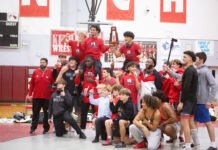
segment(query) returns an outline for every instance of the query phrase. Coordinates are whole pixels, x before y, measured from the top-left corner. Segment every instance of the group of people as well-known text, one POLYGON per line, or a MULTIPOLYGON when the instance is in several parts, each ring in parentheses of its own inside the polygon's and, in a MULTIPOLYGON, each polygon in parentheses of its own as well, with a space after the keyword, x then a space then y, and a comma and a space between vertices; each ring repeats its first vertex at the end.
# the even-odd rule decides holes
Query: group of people
POLYGON ((67 41, 67 39, 62 40, 71 46, 72 54, 68 60, 65 54, 60 54, 56 64, 53 69, 47 68, 48 62, 46 58, 40 58, 40 67, 34 71, 30 82, 30 86, 27 99, 32 99, 33 107, 33 113, 30 134, 34 133, 38 125, 39 113, 42 107, 44 112, 43 127, 43 134, 49 131, 51 119, 53 120, 56 136, 62 136, 67 133, 64 122, 69 123, 75 130, 81 139, 86 139, 85 131, 87 122, 87 115, 91 108, 95 113, 94 123, 96 131, 95 137, 91 143, 98 143, 100 136, 103 141, 102 145, 112 145, 113 137, 120 137, 120 141, 114 147, 119 148, 126 147, 125 139, 127 134, 137 143, 134 148, 147 148, 153 150, 157 149, 161 147, 161 140, 164 134, 170 137, 166 142, 175 144, 178 138, 185 149, 191 149, 192 146, 196 147, 200 146, 197 129, 196 122, 205 123, 208 131, 211 143, 208 150, 216 150, 215 131, 210 119, 209 109, 214 103, 215 96, 218 88, 214 78, 205 63, 207 57, 204 52, 195 53, 191 51, 185 51, 183 55, 183 63, 178 59, 172 60, 170 64, 163 64, 163 70, 159 71, 155 70, 156 62, 155 58, 148 58, 145 63, 145 69, 142 70, 138 60, 141 58, 141 48, 137 43, 133 42, 134 36, 133 32, 128 31, 123 34, 125 43, 119 49, 114 45, 105 46, 102 39, 98 38, 98 34, 102 31, 98 25, 92 25, 90 29, 90 37, 86 37, 86 33, 80 32, 78 41, 67 41), (124 54, 125 59, 123 67, 117 70, 113 70, 113 68, 102 68, 102 64, 100 60, 101 55, 107 51, 113 52, 117 58, 124 54), (78 123, 72 115, 73 109, 80 118, 78 123))

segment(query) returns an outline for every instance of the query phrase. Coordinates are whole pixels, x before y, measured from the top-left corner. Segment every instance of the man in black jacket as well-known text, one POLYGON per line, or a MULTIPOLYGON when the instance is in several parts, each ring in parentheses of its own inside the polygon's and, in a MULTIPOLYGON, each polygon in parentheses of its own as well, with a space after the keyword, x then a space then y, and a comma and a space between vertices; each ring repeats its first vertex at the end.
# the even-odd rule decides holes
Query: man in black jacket
POLYGON ((115 126, 119 126, 121 142, 120 142, 114 147, 117 148, 121 148, 126 147, 125 142, 124 144, 124 139, 126 135, 126 127, 131 123, 134 118, 134 110, 132 102, 130 96, 131 93, 129 89, 123 88, 119 93, 120 100, 119 100, 115 106, 114 106, 113 102, 110 102, 110 108, 113 114, 118 113, 118 117, 114 119, 113 120, 115 126))
POLYGON ((79 137, 79 138, 84 139, 86 139, 86 137, 79 127, 76 122, 71 115, 72 109, 72 97, 69 92, 68 90, 65 90, 66 82, 65 80, 61 79, 57 82, 57 88, 56 92, 53 93, 49 104, 49 108, 48 112, 49 116, 49 122, 51 122, 51 118, 53 114, 53 120, 56 133, 56 136, 61 137, 65 132, 64 121, 68 123, 76 130, 77 134, 81 135, 79 137))

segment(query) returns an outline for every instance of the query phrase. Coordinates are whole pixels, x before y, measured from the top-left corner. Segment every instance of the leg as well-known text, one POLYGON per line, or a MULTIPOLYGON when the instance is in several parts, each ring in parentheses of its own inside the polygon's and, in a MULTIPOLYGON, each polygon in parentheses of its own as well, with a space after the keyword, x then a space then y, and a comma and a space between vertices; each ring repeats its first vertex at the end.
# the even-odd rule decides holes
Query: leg
POLYGON ((121 141, 124 141, 126 134, 126 128, 128 124, 128 121, 124 120, 119 120, 119 125, 120 131, 121 141))
POLYGON ((166 125, 163 129, 163 132, 168 136, 173 139, 176 139, 177 137, 177 131, 174 125, 175 124, 170 124, 166 125))
POLYGON ((42 104, 44 116, 43 121, 43 126, 44 130, 43 133, 48 132, 50 128, 50 126, 48 122, 48 113, 49 101, 47 100, 42 100, 43 106, 42 104))
POLYGON ((91 103, 86 103, 82 102, 81 113, 81 120, 80 118, 81 122, 81 129, 86 129, 87 117, 88 112, 90 104, 91 103))
POLYGON ((71 112, 66 111, 63 116, 63 120, 70 124, 75 130, 76 130, 77 134, 81 134, 81 130, 74 119, 72 117, 70 113, 71 112))
POLYGON ((32 118, 31 129, 30 133, 33 133, 37 127, 39 118, 39 114, 41 107, 40 103, 40 99, 33 99, 32 102, 32 107, 33 105, 32 110, 33 114, 32 118))
POLYGON ((60 115, 55 117, 54 116, 53 121, 55 129, 56 136, 59 137, 63 136, 64 132, 63 127, 62 127, 64 123, 63 122, 63 115, 60 115))
POLYGON ((160 144, 161 133, 160 129, 156 129, 155 131, 150 131, 150 133, 149 137, 147 137, 148 146, 147 149, 152 150, 157 150, 160 144))
POLYGON ((102 78, 102 69, 101 71, 102 67, 102 64, 100 60, 96 60, 94 65, 94 69, 98 76, 99 76, 99 80, 103 79, 102 78))
POLYGON ((195 146, 198 145, 200 145, 200 142, 198 136, 197 127, 194 121, 194 116, 190 116, 189 120, 189 124, 192 138, 195 146))
POLYGON ((145 137, 144 132, 143 133, 142 129, 138 128, 136 125, 132 124, 132 126, 131 124, 129 128, 130 132, 134 138, 137 142, 138 143, 140 143, 145 140, 144 139, 143 137, 145 137))
POLYGON ((106 132, 108 136, 108 139, 110 137, 111 139, 111 133, 112 131, 111 130, 113 123, 112 119, 109 119, 105 121, 106 132))

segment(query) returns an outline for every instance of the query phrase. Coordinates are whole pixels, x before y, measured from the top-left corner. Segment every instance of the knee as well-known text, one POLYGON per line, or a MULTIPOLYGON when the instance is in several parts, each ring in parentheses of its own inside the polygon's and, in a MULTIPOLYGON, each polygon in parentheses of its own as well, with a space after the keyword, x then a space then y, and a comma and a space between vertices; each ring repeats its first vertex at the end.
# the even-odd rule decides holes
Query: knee
POLYGON ((132 123, 129 127, 129 131, 132 133, 137 127, 133 124, 132 123))
POLYGON ((123 120, 119 120, 119 125, 120 127, 125 125, 125 121, 123 120))

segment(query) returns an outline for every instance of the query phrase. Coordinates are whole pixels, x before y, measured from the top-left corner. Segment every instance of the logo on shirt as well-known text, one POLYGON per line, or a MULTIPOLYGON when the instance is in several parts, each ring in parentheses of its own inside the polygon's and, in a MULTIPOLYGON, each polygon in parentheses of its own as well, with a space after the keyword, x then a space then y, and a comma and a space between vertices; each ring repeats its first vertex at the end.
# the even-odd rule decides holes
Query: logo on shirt
POLYGON ((131 78, 129 79, 127 79, 126 82, 127 85, 133 85, 134 84, 131 78))
POLYGON ((91 42, 91 47, 94 48, 96 47, 96 43, 95 42, 91 42))
POLYGON ((63 102, 65 100, 61 97, 59 96, 55 96, 57 97, 54 97, 53 101, 56 102, 63 102))
POLYGON ((80 50, 78 49, 77 48, 75 52, 78 54, 80 53, 80 50))

